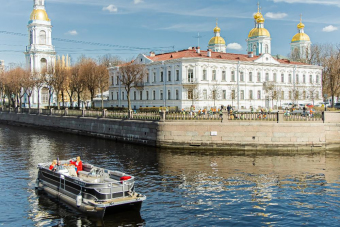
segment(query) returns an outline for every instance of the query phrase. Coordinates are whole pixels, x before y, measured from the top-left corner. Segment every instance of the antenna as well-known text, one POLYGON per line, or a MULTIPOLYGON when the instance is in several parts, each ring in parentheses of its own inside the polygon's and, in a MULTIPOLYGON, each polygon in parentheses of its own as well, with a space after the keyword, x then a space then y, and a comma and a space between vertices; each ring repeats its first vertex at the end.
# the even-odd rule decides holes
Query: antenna
POLYGON ((202 36, 200 36, 199 31, 197 36, 195 36, 193 37, 198 39, 198 48, 199 46, 199 42, 200 38, 204 37, 202 36))

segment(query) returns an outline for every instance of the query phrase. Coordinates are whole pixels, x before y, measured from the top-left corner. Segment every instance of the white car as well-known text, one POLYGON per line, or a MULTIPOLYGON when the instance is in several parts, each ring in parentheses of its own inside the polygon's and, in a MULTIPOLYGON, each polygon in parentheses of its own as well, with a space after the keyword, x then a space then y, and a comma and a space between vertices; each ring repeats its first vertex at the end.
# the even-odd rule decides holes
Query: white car
POLYGON ((287 110, 292 108, 293 106, 293 104, 291 103, 283 103, 281 106, 282 109, 287 110))

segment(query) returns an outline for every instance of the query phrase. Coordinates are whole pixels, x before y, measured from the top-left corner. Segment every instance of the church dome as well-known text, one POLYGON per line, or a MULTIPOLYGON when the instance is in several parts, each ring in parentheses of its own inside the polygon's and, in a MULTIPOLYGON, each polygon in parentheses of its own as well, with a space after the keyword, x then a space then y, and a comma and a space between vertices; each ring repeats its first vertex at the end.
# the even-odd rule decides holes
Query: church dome
POLYGON ((50 19, 49 19, 47 14, 45 10, 41 9, 34 9, 31 14, 30 16, 30 20, 35 20, 46 21, 50 21, 50 19))
POLYGON ((226 44, 224 39, 223 38, 219 36, 214 36, 216 37, 211 38, 209 42, 209 45, 222 44, 226 45, 224 44, 226 44))
POLYGON ((257 23, 264 23, 265 21, 264 17, 261 15, 262 16, 257 19, 257 23))
POLYGON ((268 30, 264 28, 253 28, 249 33, 248 38, 253 38, 263 36, 270 37, 270 34, 268 30))
POLYGON ((217 33, 221 31, 221 30, 217 25, 214 29, 214 33, 217 33))
POLYGON ((307 34, 303 33, 298 33, 293 37, 291 42, 306 41, 310 41, 310 38, 307 34))
POLYGON ((303 29, 305 26, 301 21, 297 26, 298 29, 303 29))

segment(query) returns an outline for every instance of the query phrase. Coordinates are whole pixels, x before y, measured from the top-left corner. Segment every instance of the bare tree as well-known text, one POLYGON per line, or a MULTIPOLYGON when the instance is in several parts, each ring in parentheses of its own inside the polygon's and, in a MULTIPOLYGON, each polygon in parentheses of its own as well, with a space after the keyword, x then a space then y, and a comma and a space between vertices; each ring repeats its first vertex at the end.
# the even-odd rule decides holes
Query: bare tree
POLYGON ((98 89, 98 82, 96 72, 97 63, 92 59, 88 59, 84 58, 86 59, 82 59, 80 70, 80 73, 81 75, 84 79, 85 85, 90 94, 91 103, 91 107, 94 107, 94 103, 93 100, 95 96, 95 93, 98 89))
POLYGON ((214 101, 214 107, 216 107, 216 100, 222 99, 221 98, 221 87, 216 83, 217 84, 210 85, 209 88, 209 99, 214 101))
POLYGON ((33 75, 29 70, 25 70, 24 80, 23 85, 23 90, 24 94, 26 94, 28 99, 29 109, 31 108, 31 101, 30 101, 33 91, 35 85, 35 81, 33 75))
POLYGON ((109 85, 109 73, 106 66, 103 64, 96 66, 96 72, 98 83, 98 87, 101 94, 101 106, 102 110, 104 108, 103 103, 103 92, 108 89, 109 85))
POLYGON ((131 89, 136 87, 141 83, 143 82, 146 75, 145 65, 139 64, 135 64, 131 62, 121 66, 119 69, 119 75, 120 73, 119 79, 121 83, 124 87, 126 91, 127 95, 128 105, 129 113, 131 109, 131 105, 130 94, 131 89))

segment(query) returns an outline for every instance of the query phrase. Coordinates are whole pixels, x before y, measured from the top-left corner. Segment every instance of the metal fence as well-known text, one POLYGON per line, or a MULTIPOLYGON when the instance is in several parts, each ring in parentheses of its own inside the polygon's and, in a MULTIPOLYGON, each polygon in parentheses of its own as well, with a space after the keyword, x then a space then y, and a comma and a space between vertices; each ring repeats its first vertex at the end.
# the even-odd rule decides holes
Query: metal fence
MULTIPOLYGON (((222 120, 235 121, 269 121, 273 122, 278 121, 279 113, 277 112, 240 112, 236 111, 228 113, 224 112, 221 114, 217 112, 208 112, 204 113, 192 112, 166 112, 164 117, 161 112, 147 112, 133 111, 131 119, 150 121, 158 121, 162 120, 169 121, 209 121, 218 121, 222 120)), ((124 119, 129 119, 129 115, 128 112, 109 111, 105 110, 104 111, 82 110, 68 109, 64 110, 40 109, 40 113, 38 109, 30 108, 32 109, 24 108, 17 109, 5 107, 0 107, 0 111, 5 112, 11 112, 27 114, 36 114, 60 116, 88 117, 97 118, 124 119)), ((298 111, 296 112, 286 112, 282 115, 281 113, 280 121, 294 121, 299 122, 303 121, 314 122, 319 122, 323 121, 323 112, 306 112, 298 111)))

